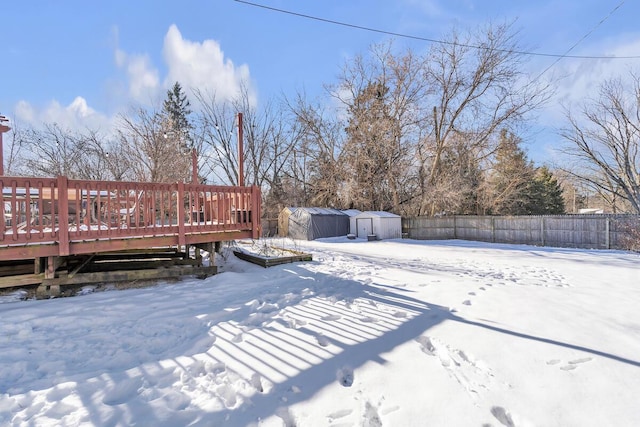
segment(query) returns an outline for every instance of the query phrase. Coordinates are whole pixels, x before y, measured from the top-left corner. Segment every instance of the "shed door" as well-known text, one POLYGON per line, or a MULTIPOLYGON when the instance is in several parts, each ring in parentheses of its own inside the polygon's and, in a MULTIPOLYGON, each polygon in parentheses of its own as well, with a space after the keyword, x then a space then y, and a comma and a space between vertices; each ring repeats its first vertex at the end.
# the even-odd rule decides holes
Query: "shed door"
POLYGON ((357 237, 361 237, 366 238, 369 234, 373 234, 373 218, 356 218, 357 237))

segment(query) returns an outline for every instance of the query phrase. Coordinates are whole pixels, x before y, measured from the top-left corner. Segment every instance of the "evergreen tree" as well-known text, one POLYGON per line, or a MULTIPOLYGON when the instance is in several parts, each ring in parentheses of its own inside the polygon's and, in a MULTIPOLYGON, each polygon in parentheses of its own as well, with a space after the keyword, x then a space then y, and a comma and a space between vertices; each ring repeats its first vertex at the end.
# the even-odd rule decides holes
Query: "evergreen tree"
POLYGON ((499 144, 496 154, 496 162, 488 181, 488 198, 487 209, 488 213, 496 215, 516 215, 529 214, 531 210, 531 202, 533 190, 532 185, 535 174, 535 169, 531 161, 527 159, 526 154, 520 147, 521 139, 506 130, 502 130, 499 144))
POLYGON ((393 188, 390 175, 394 173, 395 160, 394 156, 398 156, 397 142, 394 136, 394 122, 390 115, 389 108, 385 99, 390 89, 380 82, 373 82, 364 87, 358 94, 349 108, 349 122, 346 129, 347 141, 344 159, 345 163, 346 186, 347 198, 353 203, 353 207, 363 210, 388 210, 393 208, 393 188))
POLYGON ((548 168, 543 166, 537 169, 531 185, 531 196, 529 210, 529 214, 565 214, 565 205, 563 191, 556 178, 548 168))
POLYGON ((189 120, 189 115, 191 114, 190 103, 179 82, 175 82, 174 86, 167 93, 167 97, 163 104, 163 110, 167 120, 167 131, 175 138, 177 137, 185 151, 193 147, 193 140, 191 134, 193 127, 189 120))

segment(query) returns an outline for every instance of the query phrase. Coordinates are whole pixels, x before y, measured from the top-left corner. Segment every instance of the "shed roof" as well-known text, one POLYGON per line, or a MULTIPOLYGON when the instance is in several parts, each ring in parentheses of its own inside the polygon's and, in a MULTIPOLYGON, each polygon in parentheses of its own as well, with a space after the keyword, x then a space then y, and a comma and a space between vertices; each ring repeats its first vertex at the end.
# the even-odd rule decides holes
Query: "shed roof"
POLYGON ((357 209, 348 209, 346 210, 342 210, 342 212, 351 217, 355 216, 361 213, 361 211, 357 209))
POLYGON ((375 217, 394 218, 400 218, 400 216, 389 212, 383 211, 364 211, 357 215, 359 217, 375 217))
POLYGON ((346 216, 346 214, 339 210, 330 208, 308 207, 299 207, 294 209, 297 211, 301 211, 309 213, 311 215, 329 215, 346 216))

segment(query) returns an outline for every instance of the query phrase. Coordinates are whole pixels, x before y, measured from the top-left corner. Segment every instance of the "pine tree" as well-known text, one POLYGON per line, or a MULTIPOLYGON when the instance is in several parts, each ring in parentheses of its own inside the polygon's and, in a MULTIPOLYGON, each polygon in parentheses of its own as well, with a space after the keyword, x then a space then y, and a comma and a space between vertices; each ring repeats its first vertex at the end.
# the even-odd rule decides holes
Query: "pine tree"
POLYGON ((394 135, 394 121, 390 116, 388 104, 384 101, 390 89, 380 82, 373 82, 364 87, 358 94, 349 108, 349 122, 346 129, 347 137, 347 143, 344 158, 348 197, 355 208, 363 210, 387 210, 393 207, 393 191, 392 178, 395 156, 397 156, 397 145, 394 135))
POLYGON ((532 211, 531 201, 533 191, 532 184, 535 173, 535 169, 531 161, 527 159, 526 154, 519 146, 521 141, 518 137, 503 129, 500 136, 500 142, 496 154, 496 162, 488 181, 488 212, 495 215, 519 215, 528 214, 532 211))
POLYGON ((565 214, 565 205, 563 191, 560 185, 555 177, 547 167, 544 166, 537 169, 531 186, 532 192, 529 214, 565 214))
POLYGON ((175 82, 174 86, 167 93, 167 97, 163 104, 163 110, 168 122, 168 131, 174 137, 178 138, 185 151, 193 147, 193 140, 191 134, 193 127, 188 118, 192 111, 190 109, 190 103, 179 82, 175 82))

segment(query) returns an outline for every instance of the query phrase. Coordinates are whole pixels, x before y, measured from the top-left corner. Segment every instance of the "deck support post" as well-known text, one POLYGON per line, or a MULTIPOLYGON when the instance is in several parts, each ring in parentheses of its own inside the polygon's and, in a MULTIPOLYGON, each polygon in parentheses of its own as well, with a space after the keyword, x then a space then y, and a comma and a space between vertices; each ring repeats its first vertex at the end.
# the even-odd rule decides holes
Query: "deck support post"
POLYGON ((52 298, 60 296, 60 284, 52 284, 55 278, 55 273, 60 263, 60 257, 54 256, 50 256, 46 258, 45 277, 43 281, 36 290, 36 299, 43 299, 52 298))
POLYGON ((200 266, 202 266, 202 254, 200 248, 199 248, 196 246, 194 246, 195 256, 195 260, 197 261, 197 265, 200 266))
POLYGON ((44 270, 44 264, 43 260, 45 260, 41 257, 36 257, 34 260, 34 274, 39 274, 43 272, 44 270))
POLYGON ((59 257, 55 256, 50 256, 46 258, 45 280, 46 279, 51 279, 55 278, 55 272, 57 268, 59 265, 59 257))

